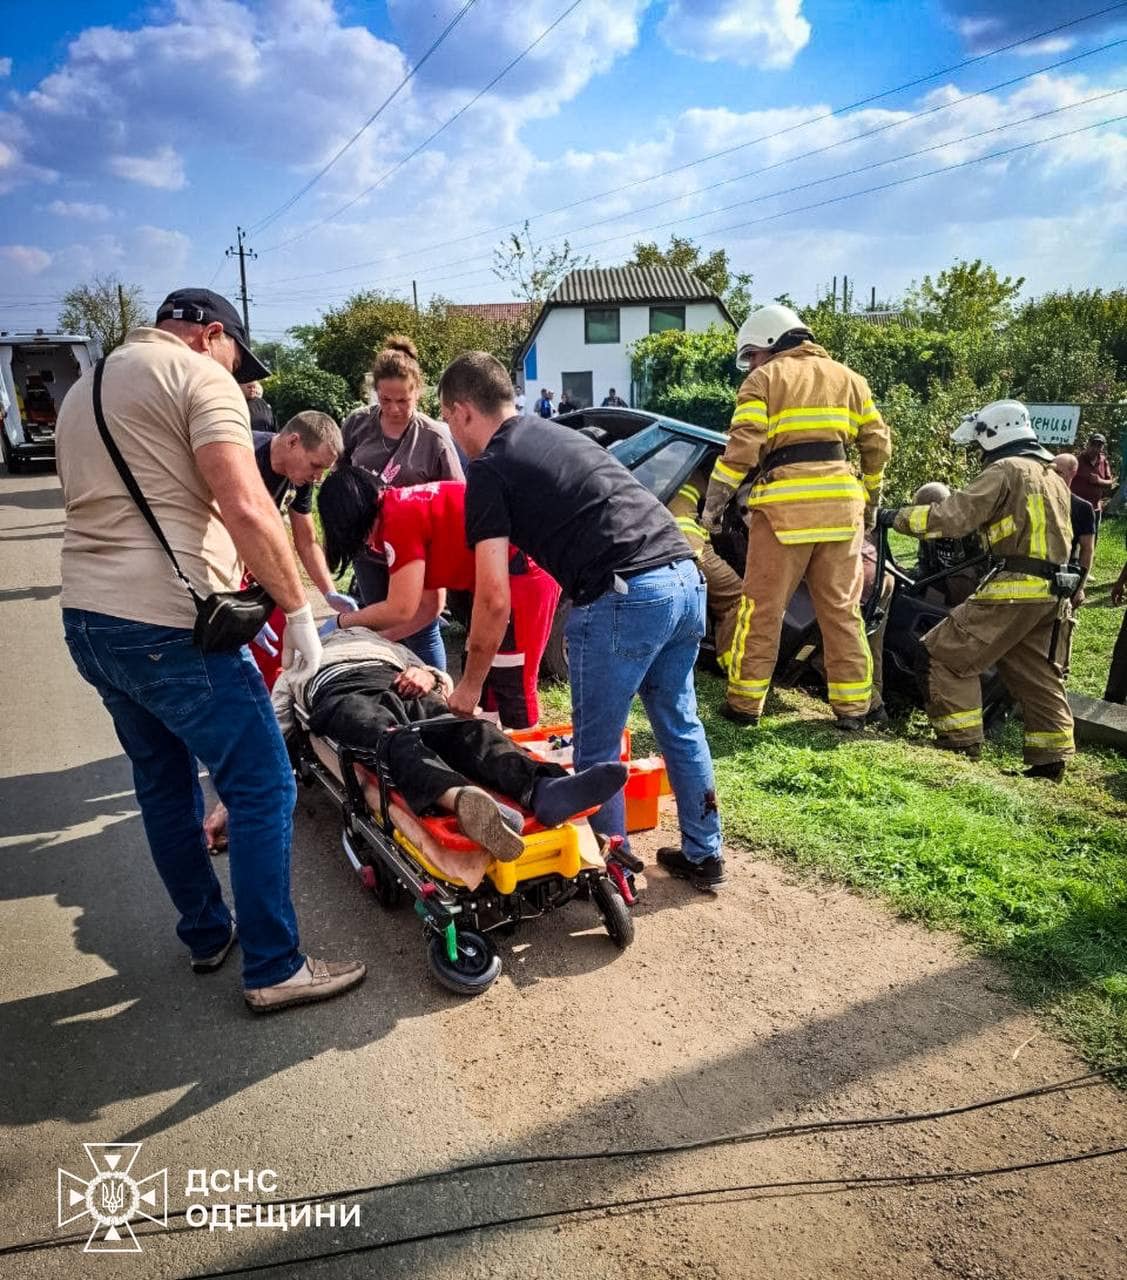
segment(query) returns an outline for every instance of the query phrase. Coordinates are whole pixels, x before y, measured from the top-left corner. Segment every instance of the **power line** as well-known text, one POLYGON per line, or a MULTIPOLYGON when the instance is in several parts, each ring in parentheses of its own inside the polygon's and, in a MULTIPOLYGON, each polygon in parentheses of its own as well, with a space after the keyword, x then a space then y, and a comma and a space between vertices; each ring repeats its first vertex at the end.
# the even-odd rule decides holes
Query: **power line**
POLYGON ((448 37, 477 0, 465 0, 465 2, 430 46, 374 112, 369 116, 358 130, 344 143, 324 166, 296 192, 277 209, 247 229, 250 234, 262 230, 294 206, 336 163, 380 116, 448 37))
POLYGON ((573 12, 584 0, 574 0, 565 10, 472 98, 409 153, 356 196, 319 221, 289 239, 263 250, 263 253, 277 251, 302 239, 348 210, 383 183, 423 150, 485 95, 573 12))
MULTIPOLYGON (((1018 126, 1039 118, 1064 112, 1100 99, 1116 96, 1127 91, 1120 88, 1085 100, 961 138, 950 139, 906 155, 852 168, 837 174, 774 191, 734 205, 674 219, 576 245, 577 250, 593 249, 618 240, 630 239, 762 200, 770 199, 834 181, 840 181, 871 170, 1018 126)), ((760 218, 700 232, 701 238, 721 234, 834 204, 1013 154, 1127 119, 1120 115, 1004 149, 853 192, 845 193, 811 204, 784 209, 760 218)), ((478 267, 452 275, 445 274, 445 267, 460 266, 462 262, 451 262, 437 266, 432 273, 417 276, 418 281, 441 280, 445 283, 486 273, 489 267, 478 267)))
MULTIPOLYGON (((571 202, 546 211, 449 241, 439 242, 417 252, 427 252, 434 248, 445 247, 522 225, 525 220, 530 222, 544 219, 594 201, 607 198, 713 160, 783 136, 876 102, 943 76, 959 71, 1024 45, 1042 40, 1078 25, 1095 19, 1125 7, 1127 0, 1119 0, 1119 2, 1035 33, 954 64, 939 69, 845 105, 798 122, 772 133, 759 136, 748 141, 707 154, 696 159, 571 202)), ((317 229, 349 208, 425 147, 440 132, 458 116, 455 116, 407 157, 353 200, 291 239, 270 247, 266 252, 279 250, 317 229)), ((373 259, 343 268, 332 269, 334 273, 371 266, 395 259, 373 259)), ((569 12, 570 8, 557 21, 556 26, 569 12)), ((533 44, 544 38, 545 32, 533 44)), ((286 281, 300 277, 285 277, 286 281)), ((474 103, 470 102, 463 111, 474 103)))

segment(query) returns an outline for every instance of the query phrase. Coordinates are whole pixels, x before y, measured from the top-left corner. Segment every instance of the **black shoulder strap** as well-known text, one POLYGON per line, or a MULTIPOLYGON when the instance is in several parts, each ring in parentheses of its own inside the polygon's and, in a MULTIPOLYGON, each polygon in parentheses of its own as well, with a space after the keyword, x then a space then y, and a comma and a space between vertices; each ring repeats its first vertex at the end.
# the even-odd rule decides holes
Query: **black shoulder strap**
POLYGON ((132 498, 170 560, 177 576, 193 598, 197 600, 197 594, 188 579, 181 570, 174 553, 133 475, 110 434, 104 416, 101 391, 103 375, 106 358, 102 357, 95 365, 93 383, 93 408, 98 431, 115 467, 132 498))

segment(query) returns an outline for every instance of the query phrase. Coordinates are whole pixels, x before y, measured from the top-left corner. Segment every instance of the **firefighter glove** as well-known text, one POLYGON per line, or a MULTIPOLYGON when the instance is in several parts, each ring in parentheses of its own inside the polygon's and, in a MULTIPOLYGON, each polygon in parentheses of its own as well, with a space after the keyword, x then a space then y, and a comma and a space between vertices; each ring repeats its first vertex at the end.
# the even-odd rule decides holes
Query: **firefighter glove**
POLYGON ((722 524, 724 512, 732 496, 733 491, 730 486, 713 479, 709 483, 704 502, 701 523, 705 530, 711 534, 718 532, 722 524))

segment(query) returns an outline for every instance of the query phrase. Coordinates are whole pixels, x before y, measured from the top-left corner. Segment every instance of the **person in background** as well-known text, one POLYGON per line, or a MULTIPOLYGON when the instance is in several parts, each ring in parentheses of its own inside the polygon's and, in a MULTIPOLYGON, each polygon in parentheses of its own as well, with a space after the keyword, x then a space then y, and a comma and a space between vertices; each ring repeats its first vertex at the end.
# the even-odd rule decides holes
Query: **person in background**
MULTIPOLYGON (((464 352, 445 369, 438 386, 443 415, 472 461, 467 470, 465 539, 475 552, 476 588, 464 673, 449 701, 455 714, 472 715, 505 632, 510 611, 509 564, 514 546, 530 556, 557 581, 572 603, 567 625, 576 770, 619 759, 622 733, 635 695, 639 693, 665 761, 677 804, 680 843, 657 852, 660 865, 703 891, 713 892, 726 881, 712 759, 697 709, 694 670, 705 627, 706 588, 691 548, 671 514, 616 458, 582 433, 514 414, 512 383, 502 364, 486 352, 464 352)), ((590 821, 597 832, 626 841, 624 799, 620 794, 605 804, 590 821)))
POLYGON ((1083 582, 1087 580, 1093 563, 1097 526, 1096 514, 1091 504, 1071 491, 1072 481, 1079 468, 1079 459, 1073 453, 1062 453, 1055 456, 1053 466, 1070 490, 1070 506, 1073 537, 1069 562, 1079 564, 1083 571, 1082 585, 1072 599, 1072 604, 1075 609, 1084 603, 1085 596, 1083 582))
POLYGON ((1089 438, 1084 449, 1079 455, 1077 469, 1069 487, 1079 497, 1090 503, 1094 510, 1096 519, 1095 536, 1097 540, 1104 505, 1117 487, 1117 481, 1113 478, 1106 450, 1106 437, 1099 433, 1093 433, 1089 438))
POLYGON ((602 402, 602 407, 628 407, 627 402, 618 395, 615 388, 611 387, 608 394, 602 402))
POLYGON ((570 392, 566 390, 561 395, 558 406, 557 414, 560 415, 577 410, 581 407, 577 400, 573 398, 570 392))
MULTIPOLYGON (((197 610, 120 476, 97 428, 94 407, 95 371, 88 371, 69 390, 60 412, 57 433, 58 469, 67 509, 62 559, 62 608, 66 642, 79 673, 99 693, 132 766, 134 786, 152 859, 178 914, 177 932, 196 974, 212 973, 222 965, 237 939, 242 945, 245 1001, 256 1013, 334 996, 364 979, 363 963, 311 960, 301 952, 290 890, 290 847, 296 790, 293 771, 262 680, 245 650, 204 652, 192 640, 197 610), (202 825, 201 761, 230 810, 230 865, 238 927, 209 860, 202 825)), ((240 317, 229 301, 206 289, 185 289, 170 293, 157 310, 155 327, 135 328, 100 366, 104 423, 197 594, 237 590, 245 567, 287 614, 284 666, 317 669, 321 643, 281 519, 255 467, 246 401, 232 374, 254 379, 269 373, 252 354, 240 317)))
MULTIPOLYGON (((418 411, 418 402, 424 383, 415 345, 409 337, 391 334, 375 358, 371 375, 379 404, 355 411, 342 424, 343 445, 342 462, 368 470, 383 487, 402 487, 447 480, 464 480, 464 473, 447 426, 418 411)), ((353 563, 357 593, 362 605, 377 603, 387 598, 389 568, 383 557, 365 545, 353 563)), ((444 669, 447 661, 437 618, 414 634, 401 639, 425 664, 444 669)))
POLYGON ((552 418, 554 411, 552 403, 553 393, 545 388, 541 388, 540 396, 534 407, 534 412, 542 418, 552 418))
MULTIPOLYGON (((1125 613, 1112 654, 1107 686, 1104 695, 1106 701, 1120 704, 1127 703, 1127 615, 1125 613)), ((1125 563, 1120 575, 1111 590, 1110 597, 1113 606, 1121 606, 1127 599, 1127 563, 1125 563)))
POLYGON ((273 433, 277 429, 272 406, 264 399, 262 384, 258 380, 241 384, 241 388, 247 401, 252 430, 273 433))
POLYGON ((526 401, 523 389, 517 390, 517 393, 514 402, 518 412, 522 414, 525 412, 526 401))

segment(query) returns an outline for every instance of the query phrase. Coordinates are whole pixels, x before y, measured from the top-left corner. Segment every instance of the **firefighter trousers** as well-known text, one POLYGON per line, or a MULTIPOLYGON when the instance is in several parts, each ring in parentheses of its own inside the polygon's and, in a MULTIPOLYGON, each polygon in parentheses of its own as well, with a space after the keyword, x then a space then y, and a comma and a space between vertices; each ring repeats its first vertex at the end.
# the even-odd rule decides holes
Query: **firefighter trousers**
POLYGON ((849 542, 827 542, 784 545, 776 539, 767 516, 756 510, 751 517, 743 592, 737 607, 718 625, 717 658, 728 673, 728 702, 734 709, 760 715, 777 659, 785 610, 799 583, 805 578, 821 633, 830 704, 838 716, 861 716, 868 712, 872 687, 872 660, 859 608, 863 577, 858 538, 849 542))
POLYGON ((984 740, 980 677, 989 667, 995 667, 1021 709, 1024 721, 1024 759, 1029 766, 1061 761, 1074 753, 1073 718, 1063 687, 1073 624, 1068 606, 1055 601, 1044 603, 978 602, 972 599, 959 606, 922 638, 926 656, 923 675, 926 709, 936 734, 954 744, 973 744, 984 740))

